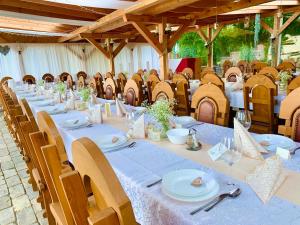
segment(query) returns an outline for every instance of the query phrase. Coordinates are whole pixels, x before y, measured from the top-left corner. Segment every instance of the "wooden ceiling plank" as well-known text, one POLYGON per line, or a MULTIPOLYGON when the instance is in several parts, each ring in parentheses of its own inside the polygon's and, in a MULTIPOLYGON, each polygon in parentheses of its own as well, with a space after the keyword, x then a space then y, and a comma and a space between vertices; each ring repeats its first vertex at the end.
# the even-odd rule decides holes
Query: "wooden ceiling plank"
POLYGON ((86 38, 86 40, 96 48, 102 53, 103 53, 104 56, 108 59, 110 59, 110 55, 108 51, 103 48, 95 39, 90 38, 86 38))
POLYGON ((132 22, 132 24, 137 30, 145 39, 160 55, 163 53, 163 46, 159 42, 148 29, 144 24, 135 22, 132 22))

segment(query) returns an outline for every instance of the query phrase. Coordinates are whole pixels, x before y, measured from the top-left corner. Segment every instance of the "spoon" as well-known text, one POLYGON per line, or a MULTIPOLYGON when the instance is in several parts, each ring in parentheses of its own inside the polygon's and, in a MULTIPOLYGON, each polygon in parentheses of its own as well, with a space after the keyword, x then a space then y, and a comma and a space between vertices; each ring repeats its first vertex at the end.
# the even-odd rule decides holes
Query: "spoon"
POLYGON ((230 198, 234 198, 238 197, 241 193, 241 189, 239 188, 237 188, 233 190, 228 193, 221 194, 218 198, 218 200, 213 204, 204 210, 207 212, 209 211, 222 201, 226 198, 228 197, 230 198))

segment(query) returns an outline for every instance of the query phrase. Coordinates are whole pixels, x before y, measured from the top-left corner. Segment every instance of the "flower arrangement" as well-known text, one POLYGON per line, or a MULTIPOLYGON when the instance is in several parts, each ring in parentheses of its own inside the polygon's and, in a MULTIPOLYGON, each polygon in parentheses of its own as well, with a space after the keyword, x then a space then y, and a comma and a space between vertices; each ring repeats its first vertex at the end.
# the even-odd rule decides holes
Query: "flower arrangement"
POLYGON ((172 116, 175 103, 174 101, 162 100, 158 100, 152 105, 147 108, 149 114, 153 116, 156 121, 159 122, 162 127, 163 130, 161 131, 166 132, 168 129, 169 131, 169 120, 170 116, 172 116))
POLYGON ((86 102, 89 100, 91 92, 91 89, 89 88, 82 88, 79 92, 79 94, 83 101, 86 102))
POLYGON ((45 81, 43 80, 38 80, 37 84, 40 88, 41 87, 45 85, 45 81))
POLYGON ((66 89, 66 85, 62 82, 58 82, 55 87, 55 89, 59 94, 63 95, 65 93, 66 89))
POLYGON ((279 83, 280 87, 279 85, 281 91, 285 91, 288 84, 288 82, 291 78, 292 80, 292 75, 290 71, 288 71, 284 70, 286 71, 281 71, 279 75, 280 77, 280 85, 279 83))

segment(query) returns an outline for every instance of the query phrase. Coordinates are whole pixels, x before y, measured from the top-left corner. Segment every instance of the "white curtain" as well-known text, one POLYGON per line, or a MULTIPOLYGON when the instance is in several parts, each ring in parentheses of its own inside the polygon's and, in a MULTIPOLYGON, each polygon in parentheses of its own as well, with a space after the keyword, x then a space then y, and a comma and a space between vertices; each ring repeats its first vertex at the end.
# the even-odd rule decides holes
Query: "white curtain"
MULTIPOLYGON (((76 79, 75 75, 80 71, 84 71, 91 76, 99 72, 104 75, 109 69, 109 63, 107 58, 98 50, 89 44, 20 44, 10 45, 10 52, 5 56, 0 53, 0 75, 1 77, 9 75, 19 81, 26 74, 30 74, 34 76, 38 79, 41 79, 42 75, 46 73, 50 73, 56 76, 63 72, 69 72, 76 79)), ((115 59, 115 70, 116 74, 123 72, 130 78, 138 69, 159 69, 159 60, 158 55, 152 47, 146 44, 134 44, 130 43, 124 47, 115 59)))

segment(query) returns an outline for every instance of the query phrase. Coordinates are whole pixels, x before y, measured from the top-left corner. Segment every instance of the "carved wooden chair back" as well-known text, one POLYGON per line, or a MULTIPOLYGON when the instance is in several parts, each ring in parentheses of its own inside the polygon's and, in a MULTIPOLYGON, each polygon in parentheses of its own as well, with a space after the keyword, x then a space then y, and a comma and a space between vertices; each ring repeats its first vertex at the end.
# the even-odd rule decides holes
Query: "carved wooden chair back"
POLYGON ((190 68, 188 67, 182 70, 184 71, 180 72, 187 77, 189 79, 193 79, 194 77, 194 71, 190 68))
POLYGON ((0 82, 1 86, 4 84, 7 85, 7 81, 14 78, 7 76, 6 76, 2 78, 0 82))
POLYGON ((189 89, 189 81, 187 77, 183 74, 174 74, 172 80, 173 83, 176 84, 180 82, 182 82, 186 84, 189 89))
POLYGON ((215 73, 214 69, 210 67, 208 67, 204 68, 201 72, 200 77, 201 80, 207 73, 211 73, 216 75, 218 74, 215 74, 215 73))
POLYGON ((105 79, 109 78, 114 79, 114 75, 110 72, 107 72, 105 75, 105 79))
POLYGON ((290 60, 287 60, 283 61, 280 65, 279 64, 277 68, 279 71, 283 71, 281 70, 286 71, 284 70, 292 71, 296 71, 296 65, 294 61, 290 60))
POLYGON ((77 85, 77 89, 79 90, 85 87, 85 80, 83 76, 79 76, 78 82, 77 85))
POLYGON ((208 74, 204 75, 201 81, 201 86, 202 84, 206 84, 210 83, 214 84, 220 88, 224 91, 225 90, 224 83, 220 77, 213 73, 206 73, 208 74))
POLYGON ((136 73, 137 74, 135 74, 130 78, 133 80, 139 85, 141 84, 142 86, 144 82, 142 76, 141 75, 136 73))
POLYGON ((296 77, 290 81, 290 82, 287 87, 287 94, 291 93, 292 91, 299 87, 300 87, 300 76, 298 76, 296 77))
POLYGON ((259 74, 264 75, 270 77, 275 83, 275 81, 279 81, 280 79, 279 73, 278 73, 277 69, 273 67, 267 66, 260 70, 259 74))
POLYGON ((251 116, 252 124, 250 129, 254 132, 261 133, 272 133, 274 130, 274 102, 275 104, 274 96, 277 96, 277 86, 272 79, 266 76, 257 74, 249 78, 244 85, 244 106, 245 110, 250 110, 251 103, 253 107, 253 112, 251 116))
POLYGON ((253 74, 254 75, 255 75, 260 72, 260 70, 264 69, 263 68, 268 66, 268 64, 267 63, 256 60, 255 60, 253 61, 252 61, 250 65, 251 71, 253 74))
POLYGON ((95 76, 96 85, 97 93, 97 97, 102 98, 104 98, 105 94, 105 93, 103 85, 103 81, 102 76, 95 76))
POLYGON ((105 94, 105 98, 109 100, 114 100, 116 98, 117 94, 117 89, 115 81, 111 78, 107 78, 105 81, 104 86, 105 94))
POLYGON ((60 81, 64 82, 67 81, 68 76, 70 76, 70 74, 66 72, 64 72, 59 75, 60 81))
POLYGON ((121 93, 124 93, 124 88, 126 84, 127 80, 126 76, 124 75, 126 74, 120 73, 118 75, 118 80, 117 78, 119 90, 121 93))
POLYGON ((58 150, 59 155, 62 163, 68 161, 68 160, 64 145, 61 135, 60 135, 56 126, 54 122, 48 113, 42 111, 37 113, 37 121, 39 129, 44 135, 46 140, 48 144, 52 144, 56 146, 58 150))
POLYGON ((35 84, 36 82, 36 80, 34 76, 30 75, 25 75, 23 78, 23 82, 25 82, 29 84, 35 84))
POLYGON ((240 69, 238 68, 240 67, 231 67, 228 69, 227 70, 225 74, 225 77, 226 81, 231 82, 236 82, 238 79, 238 77, 242 77, 242 73, 240 69))
POLYGON ((159 77, 157 75, 153 74, 149 74, 148 79, 147 77, 147 82, 151 82, 158 83, 161 81, 159 77))
POLYGON ((223 75, 225 75, 228 69, 232 67, 233 65, 233 63, 229 60, 225 60, 223 63, 223 67, 222 65, 223 69, 223 75))
POLYGON ((285 120, 285 124, 283 125, 279 125, 278 128, 278 133, 291 138, 296 142, 300 142, 300 97, 299 99, 300 93, 300 86, 289 93, 287 96, 281 103, 279 115, 279 118, 285 120))
POLYGON ((190 115, 190 105, 189 98, 188 85, 185 80, 181 80, 176 83, 176 102, 177 100, 176 109, 176 114, 180 116, 185 115, 190 115))
POLYGON ((74 85, 73 79, 71 75, 68 75, 67 78, 66 82, 67 86, 68 89, 72 89, 73 91, 73 83, 74 85))
POLYGON ((147 87, 148 101, 151 105, 152 101, 152 92, 155 87, 160 81, 160 80, 158 76, 154 74, 150 74, 147 79, 147 87))
POLYGON ((54 76, 52 75, 53 74, 47 73, 42 76, 42 80, 43 80, 48 83, 50 82, 54 82, 54 76))
POLYGON ((237 67, 241 70, 242 74, 243 74, 247 73, 249 69, 249 65, 247 61, 243 60, 242 60, 238 62, 237 67))
POLYGON ((80 77, 83 77, 84 81, 87 79, 88 75, 83 71, 79 71, 76 75, 77 79, 79 80, 80 77))
POLYGON ((126 84, 124 90, 125 101, 127 105, 128 104, 134 106, 138 106, 141 104, 142 100, 142 87, 136 83, 133 79, 129 79, 126 84))
POLYGON ((161 81, 155 86, 152 92, 152 101, 154 102, 158 100, 171 100, 175 99, 175 85, 173 84, 171 84, 165 81, 161 81))
POLYGON ((149 71, 149 75, 151 75, 152 74, 157 76, 158 78, 159 76, 159 75, 156 69, 152 69, 149 71))
POLYGON ((68 201, 72 213, 77 224, 101 224, 124 225, 132 225, 136 223, 131 203, 123 189, 118 179, 108 161, 102 152, 93 141, 87 138, 82 138, 73 142, 72 147, 73 164, 77 172, 70 172, 60 176, 68 201), (90 190, 90 194, 95 199, 94 206, 89 208, 85 191, 90 190), (102 214, 103 216, 94 217, 93 214, 102 214), (75 195, 78 200, 74 201, 74 195, 75 195), (88 219, 90 223, 86 223, 88 219), (83 204, 78 204, 79 202, 83 204))
POLYGON ((195 109, 194 117, 196 120, 208 123, 215 124, 223 126, 227 126, 229 118, 229 101, 226 96, 222 89, 212 83, 206 83, 208 84, 201 85, 192 96, 191 108, 195 109))

